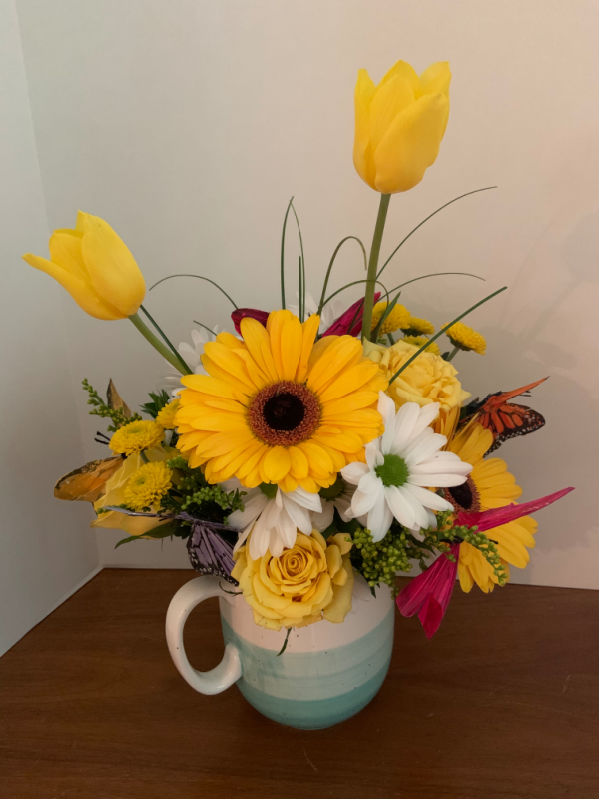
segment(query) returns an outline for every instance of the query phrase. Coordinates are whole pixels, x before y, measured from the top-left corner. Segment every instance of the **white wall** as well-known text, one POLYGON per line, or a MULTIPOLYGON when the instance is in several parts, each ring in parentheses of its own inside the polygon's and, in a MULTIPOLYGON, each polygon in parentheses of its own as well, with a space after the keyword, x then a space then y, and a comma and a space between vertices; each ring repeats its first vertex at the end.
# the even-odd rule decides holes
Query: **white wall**
MULTIPOLYGON (((390 285, 432 270, 465 270, 482 274, 488 283, 450 277, 414 284, 402 299, 415 313, 441 323, 505 282, 512 289, 470 319, 489 338, 488 356, 458 358, 464 384, 475 395, 514 387, 546 375, 552 376, 531 401, 549 420, 543 432, 506 444, 501 452, 523 486, 525 500, 573 483, 578 491, 540 515, 538 546, 530 569, 513 577, 520 582, 589 587, 596 585, 596 133, 596 4, 590 0, 454 0, 359 0, 177 0, 167 3, 156 0, 18 0, 31 102, 50 228, 72 225, 77 207, 106 217, 130 244, 150 283, 171 272, 199 272, 220 280, 243 305, 277 307, 280 227, 287 200, 294 193, 303 226, 310 285, 315 293, 331 251, 341 237, 352 232, 369 241, 378 198, 355 176, 351 160, 353 129, 352 93, 357 69, 366 66, 376 80, 399 57, 422 69, 435 60, 449 59, 453 73, 450 123, 438 161, 417 188, 392 200, 383 251, 388 251, 414 224, 451 197, 480 186, 499 184, 498 190, 461 201, 427 224, 408 242, 389 269, 390 285)), ((127 322, 99 323, 64 305, 74 378, 85 375, 101 387, 111 375, 132 405, 157 386, 165 369, 127 322)), ((183 279, 156 289, 148 304, 176 340, 185 339, 193 318, 224 325, 230 309, 221 296, 202 283, 183 279)), ((119 534, 99 533, 103 563, 164 566, 187 563, 180 544, 137 543, 112 551, 119 534)), ((339 263, 338 284, 361 276, 358 257, 349 249, 339 263)), ((99 451, 90 441, 97 424, 86 417, 82 394, 77 401, 88 458, 99 451)), ((44 299, 53 296, 51 282, 32 274, 28 282, 44 299)), ((44 253, 47 232, 28 230, 28 248, 44 253)), ((73 408, 64 406, 54 414, 62 428, 73 426, 73 408)), ((37 435, 44 434, 46 421, 41 415, 34 421, 37 435)))
POLYGON ((48 230, 40 174, 35 146, 16 14, 13 0, 2 0, 0 7, 0 69, 4 88, 0 101, 1 128, 0 171, 2 182, 0 217, 4 223, 0 247, 3 270, 0 321, 3 358, 0 397, 4 457, 0 465, 0 493, 2 512, 0 539, 0 654, 62 601, 100 565, 95 542, 85 529, 86 510, 58 502, 51 493, 56 478, 82 461, 83 451, 73 395, 68 341, 62 315, 65 301, 58 287, 42 283, 20 259, 33 240, 48 239, 48 230))

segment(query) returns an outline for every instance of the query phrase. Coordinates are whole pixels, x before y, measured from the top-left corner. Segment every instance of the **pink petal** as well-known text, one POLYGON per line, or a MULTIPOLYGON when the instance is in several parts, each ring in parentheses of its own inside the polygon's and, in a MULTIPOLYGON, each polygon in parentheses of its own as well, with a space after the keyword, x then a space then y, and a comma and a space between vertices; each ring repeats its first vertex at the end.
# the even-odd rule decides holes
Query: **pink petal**
POLYGON ((250 317, 260 322, 265 327, 269 316, 269 312, 263 311, 258 309, 246 308, 238 308, 232 312, 231 317, 234 323, 236 331, 241 334, 240 325, 242 319, 246 317, 250 317))
POLYGON ((512 504, 497 508, 478 512, 472 512, 460 511, 457 517, 457 524, 470 527, 477 526, 478 530, 482 532, 517 519, 521 517, 535 512, 553 503, 572 491, 575 487, 569 487, 538 499, 524 503, 512 504))
MULTIPOLYGON (((341 316, 337 318, 331 326, 324 332, 323 336, 348 334, 352 336, 356 336, 360 333, 362 325, 362 308, 364 301, 363 297, 350 306, 341 316)), ((381 292, 376 292, 374 296, 374 302, 378 302, 381 292)))
POLYGON ((450 561, 445 554, 440 555, 428 569, 413 579, 397 598, 396 603, 401 614, 406 617, 418 615, 427 637, 431 638, 439 627, 449 604, 455 584, 458 563, 459 543, 451 544, 450 550, 456 561, 450 561))

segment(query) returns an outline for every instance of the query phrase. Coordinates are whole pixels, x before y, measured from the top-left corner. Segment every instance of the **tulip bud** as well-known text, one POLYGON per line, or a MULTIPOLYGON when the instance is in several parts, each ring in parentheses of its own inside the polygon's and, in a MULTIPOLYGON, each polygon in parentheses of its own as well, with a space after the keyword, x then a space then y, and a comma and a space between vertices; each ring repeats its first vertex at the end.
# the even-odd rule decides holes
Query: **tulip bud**
POLYGON ((419 77, 410 65, 399 60, 388 72, 376 87, 365 70, 360 70, 355 90, 355 120, 354 165, 361 178, 372 188, 383 194, 388 194, 405 191, 417 185, 422 179, 426 169, 435 161, 445 131, 449 113, 449 86, 451 75, 447 62, 439 62, 432 65, 419 77))
POLYGON ((79 211, 75 230, 59 229, 53 232, 49 244, 50 260, 30 254, 23 255, 24 260, 33 267, 47 273, 62 285, 85 312, 98 319, 113 320, 129 317, 137 312, 144 298, 146 289, 144 279, 133 256, 123 241, 107 222, 101 218, 79 211))

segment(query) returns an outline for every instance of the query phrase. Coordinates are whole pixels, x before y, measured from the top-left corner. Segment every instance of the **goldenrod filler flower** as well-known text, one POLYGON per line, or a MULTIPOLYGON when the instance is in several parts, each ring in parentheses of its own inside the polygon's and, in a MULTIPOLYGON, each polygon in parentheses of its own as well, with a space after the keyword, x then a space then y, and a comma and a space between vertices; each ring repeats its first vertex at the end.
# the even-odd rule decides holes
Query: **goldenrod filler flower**
MULTIPOLYGON (((425 351, 420 354, 384 391, 393 398, 397 409, 406 401, 415 401, 421 406, 431 402, 438 402, 442 411, 461 405, 470 395, 463 390, 457 376, 457 370, 441 357, 425 351)), ((418 348, 404 340, 399 340, 392 346, 386 347, 368 342, 364 342, 364 353, 372 360, 377 363, 387 383, 397 371, 401 367, 417 352, 418 348)))
MULTIPOLYGON (((391 311, 385 318, 379 329, 379 335, 384 335, 388 333, 392 333, 403 328, 408 322, 410 318, 410 314, 404 306, 399 304, 395 304, 391 311)), ((387 301, 381 301, 374 305, 372 312, 371 330, 373 331, 377 326, 388 306, 387 301)))
POLYGON ((220 333, 215 342, 206 343, 203 360, 207 375, 187 375, 181 381, 187 388, 180 396, 180 407, 176 419, 179 435, 177 446, 187 457, 191 467, 205 466, 206 480, 215 484, 236 476, 244 486, 253 487, 263 482, 276 484, 284 491, 294 491, 298 486, 312 493, 334 482, 338 471, 346 464, 364 457, 364 445, 382 432, 382 421, 376 407, 378 391, 386 385, 374 362, 363 357, 360 341, 350 336, 327 336, 314 343, 319 323, 315 314, 302 324, 288 309, 270 313, 266 328, 254 319, 244 318, 241 323, 242 341, 228 333, 220 333))
POLYGON ((161 443, 164 435, 164 428, 154 420, 137 420, 121 427, 114 433, 110 441, 109 445, 113 452, 128 455, 153 447, 161 443))
POLYGON ((27 263, 53 277, 66 289, 81 308, 91 316, 105 320, 116 320, 135 315, 143 301, 146 289, 144 279, 133 256, 123 241, 107 222, 101 218, 79 211, 75 229, 59 229, 54 231, 49 242, 50 260, 27 253, 23 258, 27 263))
POLYGON ((251 559, 245 546, 239 551, 232 575, 239 583, 245 599, 253 609, 255 623, 277 631, 282 627, 302 627, 324 619, 337 623, 342 622, 351 605, 353 582, 353 572, 348 553, 352 546, 347 534, 340 533, 329 537, 326 541, 318 531, 313 530, 309 537, 299 531, 293 548, 286 548, 279 557, 273 557, 269 551, 259 559, 251 559))
POLYGON ((364 68, 359 71, 355 92, 355 135, 353 157, 355 168, 362 179, 372 188, 384 194, 405 191, 420 183, 427 168, 434 163, 445 131, 449 113, 449 87, 451 75, 447 62, 434 63, 419 77, 411 65, 398 60, 376 87, 364 68))
POLYGON ((135 511, 143 511, 159 503, 162 498, 172 486, 172 472, 163 461, 145 463, 139 467, 135 473, 131 476, 125 486, 123 495, 125 505, 135 511))
MULTIPOLYGON (((428 340, 425 336, 404 336, 403 341, 419 348, 423 346, 428 340)), ((437 342, 431 342, 426 348, 425 352, 430 352, 438 356, 440 355, 440 351, 437 342)))
POLYGON ((453 325, 445 332, 453 345, 461 350, 468 351, 473 351, 481 355, 485 354, 486 348, 486 341, 484 337, 472 328, 460 322, 458 322, 453 325))
POLYGON ((175 399, 163 407, 156 416, 156 422, 165 429, 175 429, 175 416, 179 406, 179 400, 175 399))
MULTIPOLYGON (((473 466, 465 484, 444 489, 443 494, 454 506, 456 510, 477 511, 501 507, 516 501, 522 492, 503 460, 498 458, 483 458, 493 441, 493 434, 478 423, 471 423, 458 432, 446 447, 473 466)), ((526 516, 487 531, 487 535, 497 543, 498 552, 503 562, 522 568, 529 562, 529 549, 535 546, 534 534, 537 529, 537 522, 532 517, 526 516)), ((498 581, 492 567, 479 550, 466 542, 462 542, 459 551, 458 574, 462 591, 469 592, 475 582, 483 592, 491 592, 498 581)))
POLYGON ((419 336, 423 335, 428 336, 434 333, 435 327, 431 322, 425 319, 410 316, 406 324, 402 326, 402 329, 405 334, 409 336, 419 336))

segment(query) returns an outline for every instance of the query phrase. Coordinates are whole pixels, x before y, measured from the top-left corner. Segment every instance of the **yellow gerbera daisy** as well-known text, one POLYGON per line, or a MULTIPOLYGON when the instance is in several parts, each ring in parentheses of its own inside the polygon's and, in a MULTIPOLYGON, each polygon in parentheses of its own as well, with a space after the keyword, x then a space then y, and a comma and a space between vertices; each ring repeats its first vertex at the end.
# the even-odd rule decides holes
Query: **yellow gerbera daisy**
POLYGON ((340 468, 355 460, 364 460, 364 445, 382 432, 382 419, 376 408, 378 392, 387 385, 376 364, 363 356, 360 340, 349 336, 327 336, 314 343, 320 319, 314 314, 303 324, 288 309, 270 313, 266 328, 254 319, 246 318, 241 321, 242 341, 228 333, 220 333, 215 341, 204 346, 203 364, 208 375, 187 375, 181 380, 187 388, 180 394, 180 408, 175 419, 180 435, 176 446, 188 457, 191 468, 205 464, 206 479, 213 484, 236 476, 244 486, 253 487, 263 483, 276 483, 286 492, 299 487, 312 492, 332 484, 340 468))
MULTIPOLYGON (((456 510, 476 511, 502 507, 515 501, 523 493, 503 460, 498 458, 482 458, 493 442, 493 434, 475 422, 462 429, 449 443, 446 447, 474 466, 466 482, 458 486, 444 489, 444 496, 455 506, 456 510)), ((537 529, 537 522, 531 517, 526 516, 489 530, 486 534, 497 543, 498 552, 503 562, 522 568, 529 562, 529 553, 527 549, 535 546, 534 534, 537 529)), ((475 582, 483 592, 490 592, 498 582, 491 566, 478 549, 463 541, 459 551, 458 572, 461 588, 466 592, 470 591, 475 582)))
POLYGON ((486 341, 484 337, 472 328, 460 322, 458 322, 453 325, 445 332, 453 346, 465 351, 473 351, 481 355, 485 354, 486 348, 486 341))
POLYGON ((114 433, 110 441, 109 445, 113 452, 128 455, 153 447, 161 443, 164 435, 164 428, 154 420, 136 420, 121 427, 114 433))
MULTIPOLYGON (((377 334, 382 335, 394 332, 401 329, 406 326, 411 317, 409 312, 403 305, 396 303, 382 323, 377 334)), ((374 305, 372 312, 371 330, 373 331, 377 326, 388 306, 387 301, 381 301, 374 305)))
POLYGON ((175 399, 161 408, 156 417, 156 422, 165 429, 173 429, 175 426, 175 416, 179 406, 179 400, 175 399))

